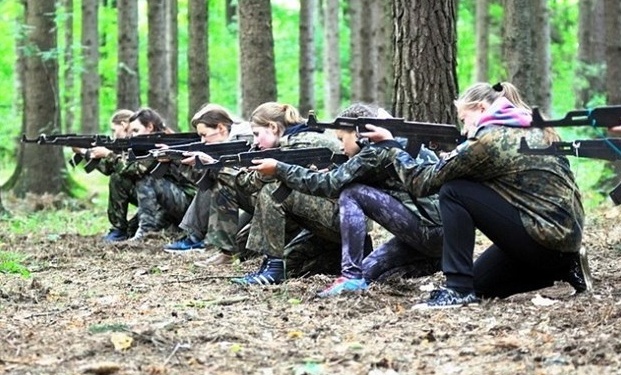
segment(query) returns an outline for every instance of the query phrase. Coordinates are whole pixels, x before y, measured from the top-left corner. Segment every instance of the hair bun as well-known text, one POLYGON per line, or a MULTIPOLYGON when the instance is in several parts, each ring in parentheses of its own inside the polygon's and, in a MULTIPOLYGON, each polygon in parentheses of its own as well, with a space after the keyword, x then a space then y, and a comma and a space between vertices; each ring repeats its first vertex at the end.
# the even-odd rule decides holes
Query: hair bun
POLYGON ((504 88, 501 82, 499 82, 495 84, 491 87, 496 91, 499 92, 503 91, 504 88))

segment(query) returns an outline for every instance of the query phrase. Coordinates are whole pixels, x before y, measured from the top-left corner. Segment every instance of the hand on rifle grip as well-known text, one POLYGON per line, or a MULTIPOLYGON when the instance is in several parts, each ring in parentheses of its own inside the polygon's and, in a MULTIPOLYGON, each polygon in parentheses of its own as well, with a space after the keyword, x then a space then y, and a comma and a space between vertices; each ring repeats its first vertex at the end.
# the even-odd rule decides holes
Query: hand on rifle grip
POLYGON ((258 159, 252 160, 252 163, 256 165, 247 168, 250 170, 256 171, 266 176, 273 176, 276 172, 276 168, 278 161, 272 158, 268 158, 264 159, 258 159))
POLYGON ((380 142, 386 140, 390 140, 394 139, 393 135, 389 130, 370 124, 366 124, 365 126, 368 131, 359 133, 360 137, 366 138, 375 143, 380 142))

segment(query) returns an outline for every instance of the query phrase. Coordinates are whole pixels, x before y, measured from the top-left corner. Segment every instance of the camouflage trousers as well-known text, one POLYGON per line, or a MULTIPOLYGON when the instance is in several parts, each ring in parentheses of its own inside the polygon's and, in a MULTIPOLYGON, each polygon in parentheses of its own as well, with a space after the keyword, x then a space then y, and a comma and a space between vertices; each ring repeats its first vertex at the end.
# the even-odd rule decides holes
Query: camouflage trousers
POLYGON ((340 216, 340 225, 343 238, 342 255, 342 275, 351 278, 365 277, 369 280, 384 278, 390 274, 395 274, 423 276, 438 271, 442 253, 443 231, 441 226, 427 226, 422 224, 424 221, 394 197, 382 191, 369 186, 358 184, 352 184, 343 190, 339 196, 340 216), (367 217, 373 220, 395 236, 366 257, 365 253, 365 241, 367 233, 365 226, 365 221, 367 217))
POLYGON ((231 179, 219 178, 217 182, 211 189, 212 193, 209 201, 207 226, 206 243, 210 244, 221 250, 233 253, 239 253, 237 237, 238 232, 241 226, 240 221, 240 214, 241 210, 251 214, 254 212, 255 195, 248 196, 240 192, 237 188, 234 179, 234 175, 230 175, 231 179))
POLYGON ((273 257, 286 258, 286 266, 292 275, 297 275, 317 273, 331 273, 338 272, 339 267, 341 238, 339 224, 339 210, 336 200, 308 195, 293 190, 281 203, 274 198, 274 192, 279 187, 279 183, 271 183, 262 188, 257 197, 257 201, 247 244, 247 248, 273 257))
POLYGON ((147 176, 136 183, 138 207, 139 227, 144 232, 158 231, 166 228, 171 225, 177 226, 181 221, 191 202, 193 195, 188 193, 173 182, 163 178, 155 178, 151 176, 147 176))
POLYGON ((135 181, 121 176, 117 173, 111 173, 109 180, 109 195, 107 213, 109 221, 112 227, 130 235, 135 232, 138 226, 138 219, 136 215, 129 220, 127 219, 129 204, 136 206, 138 205, 135 181))
POLYGON ((209 213, 213 192, 211 188, 204 190, 197 190, 197 191, 188 208, 184 215, 179 227, 188 233, 198 238, 203 239, 207 233, 209 221, 209 213))

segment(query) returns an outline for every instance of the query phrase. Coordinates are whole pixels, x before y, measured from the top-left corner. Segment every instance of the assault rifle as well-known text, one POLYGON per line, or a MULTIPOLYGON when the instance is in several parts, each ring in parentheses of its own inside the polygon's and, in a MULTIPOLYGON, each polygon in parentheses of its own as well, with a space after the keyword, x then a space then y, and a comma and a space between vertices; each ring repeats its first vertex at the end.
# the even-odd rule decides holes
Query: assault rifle
MULTIPOLYGON (((80 148, 86 149, 99 146, 107 148, 116 153, 121 153, 132 149, 135 154, 142 155, 146 154, 151 149, 155 148, 155 144, 164 144, 172 146, 200 140, 200 136, 193 132, 185 133, 159 133, 139 135, 133 137, 114 139, 108 136, 96 135, 84 135, 68 134, 48 135, 42 134, 35 138, 30 139, 23 135, 21 141, 24 143, 36 143, 40 145, 62 146, 80 148)), ((70 161, 71 166, 77 166, 82 160, 86 160, 85 171, 88 173, 95 169, 99 162, 99 159, 91 159, 89 153, 81 154, 76 152, 70 161)))
MULTIPOLYGON (((251 146, 250 142, 243 140, 237 141, 223 142, 206 144, 202 142, 195 142, 172 146, 172 148, 158 148, 149 150, 146 155, 138 156, 130 148, 127 161, 152 160, 164 161, 158 163, 151 169, 150 173, 157 178, 162 177, 170 167, 170 161, 181 160, 187 158, 186 152, 201 152, 206 154, 215 159, 217 159, 224 155, 236 154, 249 151, 251 146)), ((198 187, 206 187, 203 181, 207 174, 204 174, 197 182, 198 187)))
POLYGON ((532 121, 531 126, 536 127, 555 127, 584 126, 603 127, 610 128, 616 126, 621 125, 621 106, 603 106, 590 109, 568 111, 564 118, 553 120, 545 120, 537 107, 533 108, 532 115, 532 121))
MULTIPOLYGON (((605 138, 599 139, 577 140, 566 142, 558 141, 545 148, 533 148, 529 147, 526 139, 522 136, 518 152, 530 155, 562 155, 598 159, 612 161, 617 160, 621 160, 621 138, 605 138)), ((621 183, 613 188, 609 195, 616 206, 621 204, 621 183)))
POLYGON ((319 169, 323 169, 332 165, 344 163, 348 158, 345 154, 338 154, 327 148, 323 147, 317 147, 313 148, 293 149, 284 150, 282 149, 270 149, 255 151, 251 151, 234 154, 220 156, 216 162, 212 163, 203 164, 197 156, 195 168, 200 169, 210 169, 217 170, 226 167, 248 167, 254 165, 252 161, 257 159, 272 158, 289 164, 300 165, 308 168, 313 167, 319 169))
POLYGON ((310 128, 317 129, 334 129, 353 130, 357 133, 368 131, 364 125, 369 124, 384 128, 390 131, 394 136, 407 139, 406 151, 411 155, 416 156, 419 152, 422 144, 432 150, 440 149, 446 151, 450 151, 465 140, 458 129, 455 125, 418 122, 407 121, 402 118, 380 118, 360 117, 356 118, 338 117, 331 122, 323 123, 317 121, 315 114, 311 111, 308 117, 307 124, 310 128))

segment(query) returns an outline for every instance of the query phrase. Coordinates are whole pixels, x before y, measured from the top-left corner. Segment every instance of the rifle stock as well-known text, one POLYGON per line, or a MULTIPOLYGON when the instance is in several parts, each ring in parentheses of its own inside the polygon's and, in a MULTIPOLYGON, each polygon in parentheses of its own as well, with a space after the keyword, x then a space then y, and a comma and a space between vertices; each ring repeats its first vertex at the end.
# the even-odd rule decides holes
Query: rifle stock
POLYGON ((333 129, 352 130, 358 133, 368 131, 364 125, 369 124, 388 129, 394 136, 407 139, 406 151, 414 156, 418 155, 421 145, 425 144, 429 149, 434 150, 440 149, 446 151, 454 149, 457 145, 465 140, 456 126, 448 124, 441 124, 407 121, 402 118, 382 118, 360 117, 356 118, 338 117, 332 122, 323 123, 317 121, 315 114, 311 111, 308 117, 307 123, 310 128, 319 129, 333 129))

